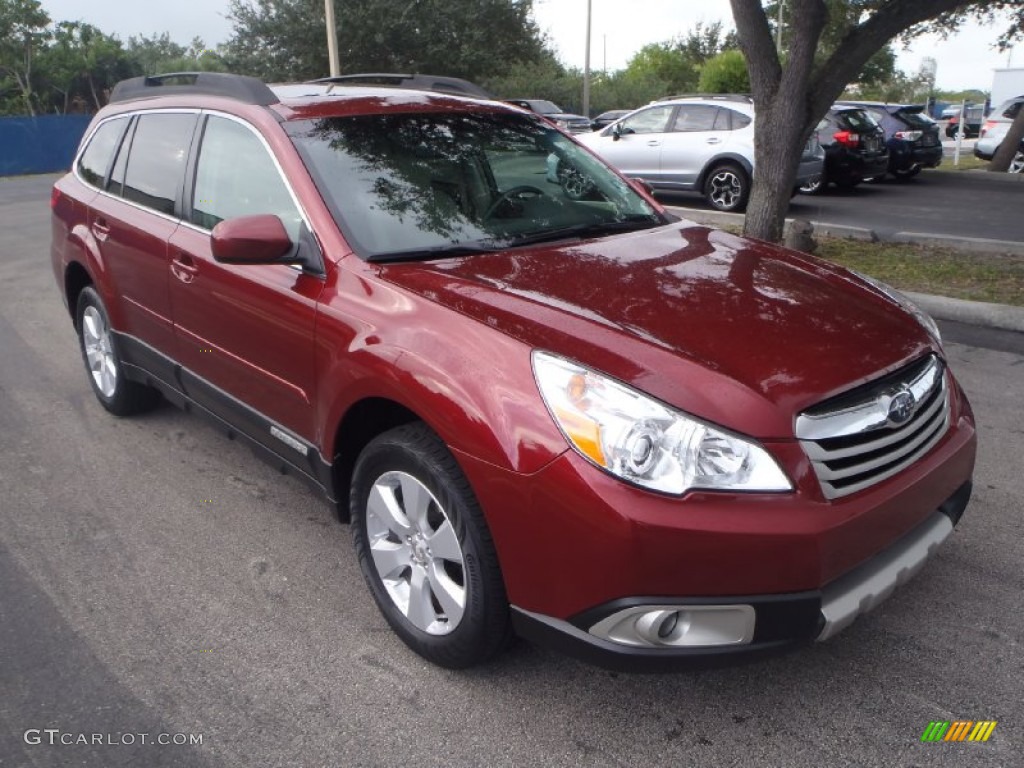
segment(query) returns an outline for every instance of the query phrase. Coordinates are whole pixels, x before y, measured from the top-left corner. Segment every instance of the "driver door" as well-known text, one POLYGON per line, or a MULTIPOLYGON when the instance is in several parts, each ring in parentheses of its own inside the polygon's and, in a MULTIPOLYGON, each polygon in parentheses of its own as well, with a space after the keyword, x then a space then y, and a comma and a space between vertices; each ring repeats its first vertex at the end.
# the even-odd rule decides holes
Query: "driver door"
POLYGON ((305 226, 303 216, 266 145, 254 129, 236 119, 207 114, 197 158, 188 217, 170 239, 170 293, 180 360, 186 369, 185 389, 195 401, 233 423, 258 432, 252 436, 280 453, 283 444, 270 439, 270 427, 243 406, 309 441, 314 435, 314 333, 318 298, 323 288, 323 277, 283 265, 237 265, 215 262, 211 248, 211 230, 220 221, 246 215, 277 214, 293 240, 314 243, 305 226))
POLYGON ((661 161, 663 144, 675 107, 667 105, 654 105, 638 112, 613 126, 618 130, 619 138, 615 139, 611 128, 602 134, 599 146, 599 153, 614 166, 628 176, 641 178, 654 183, 662 179, 661 161))

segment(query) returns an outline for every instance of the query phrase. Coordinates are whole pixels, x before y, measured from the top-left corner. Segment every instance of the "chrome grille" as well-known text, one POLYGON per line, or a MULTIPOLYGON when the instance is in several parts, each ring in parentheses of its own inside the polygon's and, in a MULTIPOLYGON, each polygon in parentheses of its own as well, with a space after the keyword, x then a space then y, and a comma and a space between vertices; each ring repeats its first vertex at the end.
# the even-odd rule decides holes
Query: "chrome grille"
POLYGON ((811 461, 825 496, 832 499, 860 491, 896 474, 929 451, 947 431, 950 422, 948 385, 943 363, 933 355, 878 380, 807 410, 799 415, 796 422, 796 434, 811 461))

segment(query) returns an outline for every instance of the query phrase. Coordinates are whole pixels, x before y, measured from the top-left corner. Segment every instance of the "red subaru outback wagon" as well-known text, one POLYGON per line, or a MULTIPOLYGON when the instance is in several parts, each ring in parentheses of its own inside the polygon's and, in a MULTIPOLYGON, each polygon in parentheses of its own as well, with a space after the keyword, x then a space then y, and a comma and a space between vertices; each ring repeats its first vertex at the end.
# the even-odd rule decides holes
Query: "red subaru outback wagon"
POLYGON ((830 637, 889 595, 949 536, 969 500, 976 445, 971 407, 946 364, 938 330, 928 317, 887 287, 815 258, 675 219, 641 189, 545 120, 500 103, 423 91, 317 83, 271 87, 247 77, 205 74, 125 80, 92 123, 71 171, 53 187, 52 260, 96 397, 119 417, 153 407, 162 398, 211 419, 282 470, 310 481, 351 521, 359 564, 383 616, 408 646, 436 664, 461 668, 493 657, 517 634, 608 666, 640 670, 756 655, 830 637), (555 160, 588 180, 588 194, 569 197, 546 173, 555 160))

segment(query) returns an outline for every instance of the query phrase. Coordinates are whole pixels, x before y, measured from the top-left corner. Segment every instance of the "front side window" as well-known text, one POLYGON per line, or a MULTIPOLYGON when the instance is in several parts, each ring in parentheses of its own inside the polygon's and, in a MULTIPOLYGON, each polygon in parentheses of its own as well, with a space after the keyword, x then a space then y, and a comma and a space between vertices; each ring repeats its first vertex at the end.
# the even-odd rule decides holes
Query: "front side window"
POLYGON ((112 159, 128 121, 128 117, 120 117, 106 121, 99 126, 91 138, 87 147, 81 156, 78 165, 79 175, 88 183, 97 187, 102 187, 112 159))
POLYGON ((178 191, 181 187, 196 119, 196 114, 162 113, 142 114, 138 119, 127 163, 123 192, 124 198, 169 215, 173 215, 178 191))
POLYGON ((618 128, 621 133, 635 133, 640 134, 665 132, 674 107, 670 106, 661 106, 647 109, 637 113, 623 120, 618 124, 618 128))
POLYGON ((293 242, 298 241, 302 218, 273 160, 263 144, 252 130, 233 120, 211 115, 203 132, 193 195, 191 222, 205 229, 211 229, 222 220, 248 215, 271 214, 280 218, 293 242))
POLYGON ((285 126, 343 233, 357 253, 372 261, 468 254, 561 239, 650 227, 665 221, 633 188, 606 165, 542 119, 516 113, 487 114, 458 112, 366 115, 295 121, 285 126))

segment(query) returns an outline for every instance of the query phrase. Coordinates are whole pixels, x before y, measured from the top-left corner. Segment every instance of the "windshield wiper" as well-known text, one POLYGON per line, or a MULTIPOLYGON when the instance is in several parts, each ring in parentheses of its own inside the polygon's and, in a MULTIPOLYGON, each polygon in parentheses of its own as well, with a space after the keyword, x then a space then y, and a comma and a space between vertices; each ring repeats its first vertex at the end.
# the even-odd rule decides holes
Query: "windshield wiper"
POLYGON ((501 248, 490 242, 473 243, 443 245, 377 254, 368 257, 368 261, 374 263, 384 263, 410 261, 419 261, 495 252, 501 248))
POLYGON ((563 239, 574 238, 596 237, 601 235, 641 230, 661 226, 664 222, 646 215, 629 216, 620 220, 581 224, 558 228, 527 233, 512 239, 507 245, 514 247, 563 239))

